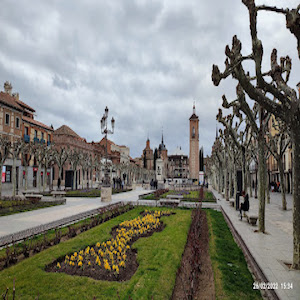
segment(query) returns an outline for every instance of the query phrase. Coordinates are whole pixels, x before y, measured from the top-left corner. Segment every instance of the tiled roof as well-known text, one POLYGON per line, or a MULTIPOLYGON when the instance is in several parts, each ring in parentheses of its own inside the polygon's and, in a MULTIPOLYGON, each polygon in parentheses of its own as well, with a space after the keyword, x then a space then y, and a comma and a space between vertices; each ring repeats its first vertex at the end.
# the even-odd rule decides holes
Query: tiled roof
POLYGON ((1 102, 9 106, 18 110, 23 111, 23 108, 16 102, 15 98, 7 93, 1 91, 0 94, 0 102, 1 102))
POLYGON ((40 122, 28 117, 24 116, 22 116, 23 121, 27 122, 31 124, 36 125, 43 128, 53 131, 53 128, 50 127, 40 122))
POLYGON ((55 130, 54 133, 57 135, 67 135, 71 136, 81 139, 83 139, 69 127, 66 125, 62 125, 62 126, 55 130))
POLYGON ((25 103, 20 100, 15 100, 19 105, 31 111, 31 112, 35 112, 35 110, 31 107, 25 103))

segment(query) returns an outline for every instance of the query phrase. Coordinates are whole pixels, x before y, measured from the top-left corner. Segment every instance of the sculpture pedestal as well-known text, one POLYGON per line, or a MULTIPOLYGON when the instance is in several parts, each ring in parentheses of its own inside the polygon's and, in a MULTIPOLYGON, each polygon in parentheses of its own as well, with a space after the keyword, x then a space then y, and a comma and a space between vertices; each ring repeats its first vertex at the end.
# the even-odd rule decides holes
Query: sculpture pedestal
POLYGON ((112 194, 112 187, 101 187, 101 202, 111 202, 112 196, 111 198, 112 194))

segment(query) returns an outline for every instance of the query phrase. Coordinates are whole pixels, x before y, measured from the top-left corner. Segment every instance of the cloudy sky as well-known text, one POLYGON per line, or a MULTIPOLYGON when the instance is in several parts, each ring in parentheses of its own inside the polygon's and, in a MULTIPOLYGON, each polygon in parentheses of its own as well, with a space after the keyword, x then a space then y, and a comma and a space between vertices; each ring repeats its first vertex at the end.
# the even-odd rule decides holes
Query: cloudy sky
MULTIPOLYGON (((32 106, 36 111, 36 119, 48 125, 53 124, 55 130, 65 123, 88 141, 98 141, 102 138, 100 130, 100 120, 107 105, 116 121, 115 134, 110 138, 118 144, 124 144, 130 147, 132 157, 141 156, 148 134, 153 148, 157 147, 161 139, 162 127, 167 148, 171 153, 177 146, 181 146, 185 153, 189 153, 188 126, 194 100, 200 121, 200 143, 204 148, 205 156, 210 153, 216 130, 216 113, 221 104, 221 96, 225 93, 229 99, 234 96, 235 82, 229 78, 217 88, 211 83, 211 74, 212 64, 218 64, 222 70, 225 56, 224 51, 226 44, 231 44, 232 35, 237 34, 243 44, 243 55, 250 52, 248 13, 241 0, 212 0, 208 1, 190 0, 113 0, 109 1, 99 0, 38 0, 0 0, 0 83, 2 91, 4 81, 9 80, 13 86, 13 92, 19 92, 21 100, 32 106)), ((264 63, 265 71, 269 66, 269 55, 273 47, 277 47, 280 55, 289 55, 293 60, 293 70, 290 83, 293 88, 299 81, 300 68, 296 48, 296 39, 285 29, 285 20, 283 16, 272 13, 260 12, 259 17, 259 37, 263 40, 265 54, 264 63)), ((300 1, 293 0, 277 1, 265 0, 256 2, 294 8, 300 1)))

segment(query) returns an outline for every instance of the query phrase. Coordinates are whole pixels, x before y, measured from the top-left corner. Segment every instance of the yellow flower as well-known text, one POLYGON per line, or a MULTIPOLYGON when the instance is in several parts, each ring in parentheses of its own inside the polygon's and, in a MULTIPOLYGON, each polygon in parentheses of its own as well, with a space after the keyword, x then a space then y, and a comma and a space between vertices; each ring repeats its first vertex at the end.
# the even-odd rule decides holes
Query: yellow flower
POLYGON ((96 247, 100 248, 98 247, 100 247, 100 243, 98 242, 96 245, 96 247))
POLYGON ((79 261, 78 263, 78 267, 81 267, 82 265, 82 261, 79 261))
POLYGON ((74 257, 77 257, 77 252, 74 252, 74 257))
POLYGON ((91 264, 91 262, 89 260, 88 263, 89 267, 91 264))
POLYGON ((59 268, 60 270, 61 266, 59 262, 57 264, 57 268, 59 268))

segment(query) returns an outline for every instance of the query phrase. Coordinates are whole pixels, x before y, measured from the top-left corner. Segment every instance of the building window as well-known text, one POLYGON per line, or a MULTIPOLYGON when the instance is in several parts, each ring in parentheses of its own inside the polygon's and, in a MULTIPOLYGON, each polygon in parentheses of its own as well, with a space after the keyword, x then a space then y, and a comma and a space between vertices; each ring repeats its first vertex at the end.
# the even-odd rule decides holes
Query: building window
POLYGON ((20 118, 18 117, 16 117, 16 128, 20 128, 20 118))
POLYGON ((7 112, 5 115, 5 125, 10 125, 10 116, 7 112))
POLYGON ((37 130, 35 130, 34 135, 35 138, 37 138, 37 130))
POLYGON ((29 132, 29 128, 27 127, 25 127, 25 135, 30 135, 28 134, 29 132))
POLYGON ((42 131, 41 136, 42 141, 44 138, 44 133, 42 131))
POLYGON ((192 130, 192 138, 195 138, 195 127, 193 127, 192 130))
POLYGON ((48 142, 51 142, 51 136, 52 135, 48 134, 48 142))

